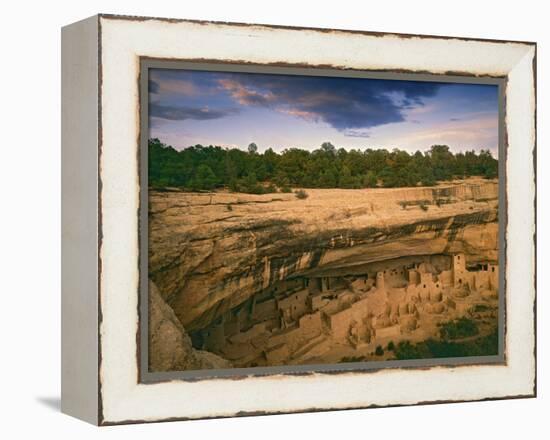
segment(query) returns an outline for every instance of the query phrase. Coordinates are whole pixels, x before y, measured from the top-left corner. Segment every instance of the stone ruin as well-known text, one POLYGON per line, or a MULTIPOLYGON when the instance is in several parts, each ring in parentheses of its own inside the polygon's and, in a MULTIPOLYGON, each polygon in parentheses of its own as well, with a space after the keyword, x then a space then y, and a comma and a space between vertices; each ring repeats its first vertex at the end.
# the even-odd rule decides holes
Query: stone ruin
POLYGON ((308 363, 325 359, 343 347, 351 347, 364 353, 372 352, 376 346, 403 340, 420 341, 436 335, 438 323, 463 316, 475 305, 488 301, 497 302, 499 273, 498 265, 485 263, 468 268, 464 253, 441 256, 421 256, 411 263, 409 258, 404 264, 389 263, 383 270, 380 264, 362 274, 327 276, 298 276, 277 282, 259 294, 227 312, 206 328, 193 332, 191 336, 195 348, 213 352, 232 362, 236 366, 258 366, 308 363))

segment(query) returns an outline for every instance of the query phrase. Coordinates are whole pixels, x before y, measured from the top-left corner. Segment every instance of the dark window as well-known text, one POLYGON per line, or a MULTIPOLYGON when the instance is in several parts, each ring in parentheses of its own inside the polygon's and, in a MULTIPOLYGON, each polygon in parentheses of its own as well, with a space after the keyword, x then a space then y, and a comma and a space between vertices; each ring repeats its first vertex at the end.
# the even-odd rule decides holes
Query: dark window
POLYGON ((496 271, 495 270, 494 266, 493 268, 492 266, 492 272, 496 271))
POLYGON ((424 283, 423 288, 426 288, 426 284, 425 285, 424 283))

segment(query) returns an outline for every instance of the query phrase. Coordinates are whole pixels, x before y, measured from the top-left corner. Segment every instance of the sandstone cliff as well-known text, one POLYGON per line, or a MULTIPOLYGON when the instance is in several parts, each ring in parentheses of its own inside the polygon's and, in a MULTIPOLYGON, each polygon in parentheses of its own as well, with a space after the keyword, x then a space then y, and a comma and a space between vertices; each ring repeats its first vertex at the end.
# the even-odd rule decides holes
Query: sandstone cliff
POLYGON ((231 363, 208 351, 195 350, 192 346, 191 341, 172 309, 167 305, 160 295, 154 283, 149 281, 149 372, 166 371, 194 370, 231 367, 231 363))
MULTIPOLYGON (((163 299, 171 308, 180 322, 170 320, 168 333, 175 346, 191 347, 180 325, 189 331, 204 327, 225 312, 278 281, 297 274, 344 273, 362 265, 403 256, 426 255, 461 252, 467 255, 469 262, 496 261, 498 253, 498 185, 493 181, 471 179, 430 188, 378 189, 351 190, 335 189, 310 189, 308 199, 300 200, 292 194, 253 195, 219 192, 207 194, 176 192, 151 192, 149 202, 150 277, 158 287, 163 299)), ((175 362, 171 349, 159 347, 159 366, 187 362, 183 353, 175 362)), ((164 303, 157 299, 159 312, 171 316, 164 303)))

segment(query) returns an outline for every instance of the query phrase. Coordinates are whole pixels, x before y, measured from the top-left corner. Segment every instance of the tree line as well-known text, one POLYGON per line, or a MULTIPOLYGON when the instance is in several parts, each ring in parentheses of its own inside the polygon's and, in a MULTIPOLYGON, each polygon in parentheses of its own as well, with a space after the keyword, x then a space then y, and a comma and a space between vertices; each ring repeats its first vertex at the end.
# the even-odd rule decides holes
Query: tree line
POLYGON ((279 191, 290 192, 292 187, 315 188, 355 188, 423 186, 431 186, 441 181, 472 176, 495 178, 498 173, 498 163, 489 150, 471 151, 452 153, 447 145, 434 145, 425 152, 418 151, 412 154, 396 148, 390 151, 386 149, 347 150, 336 147, 328 142, 323 143, 319 149, 312 151, 296 148, 290 148, 278 153, 269 148, 261 154, 253 142, 246 151, 235 148, 195 145, 179 151, 157 139, 150 139, 148 144, 149 150, 149 186, 156 188, 176 187, 190 191, 211 190, 225 187, 233 191, 259 194, 279 191))

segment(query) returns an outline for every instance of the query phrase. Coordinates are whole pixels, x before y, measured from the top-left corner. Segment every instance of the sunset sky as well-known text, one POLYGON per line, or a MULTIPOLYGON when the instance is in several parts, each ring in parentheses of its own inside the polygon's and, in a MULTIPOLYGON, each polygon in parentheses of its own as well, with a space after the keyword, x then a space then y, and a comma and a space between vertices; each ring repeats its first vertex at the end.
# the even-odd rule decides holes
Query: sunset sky
POLYGON ((245 148, 254 141, 261 152, 270 147, 277 151, 292 147, 314 150, 326 141, 347 149, 384 148, 392 149, 396 147, 413 152, 417 150, 426 151, 432 144, 448 144, 454 152, 475 149, 490 149, 496 158, 498 147, 498 89, 496 85, 477 85, 411 81, 214 72, 183 70, 151 69, 149 75, 149 106, 150 136, 179 149, 198 144, 245 148))

